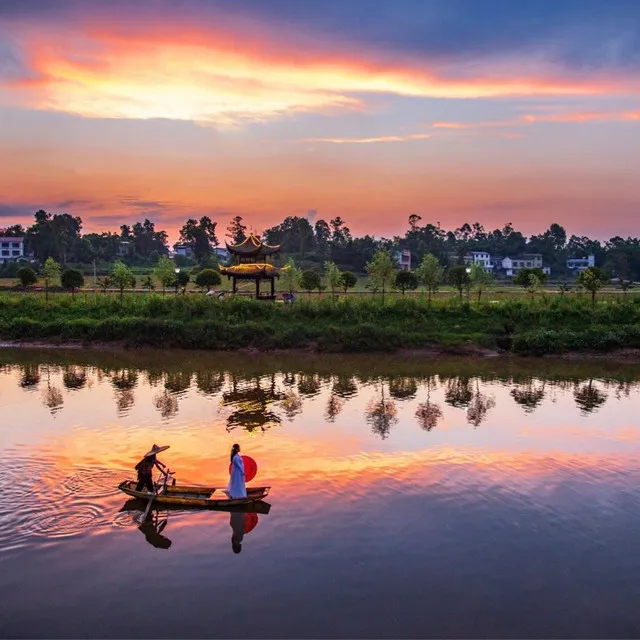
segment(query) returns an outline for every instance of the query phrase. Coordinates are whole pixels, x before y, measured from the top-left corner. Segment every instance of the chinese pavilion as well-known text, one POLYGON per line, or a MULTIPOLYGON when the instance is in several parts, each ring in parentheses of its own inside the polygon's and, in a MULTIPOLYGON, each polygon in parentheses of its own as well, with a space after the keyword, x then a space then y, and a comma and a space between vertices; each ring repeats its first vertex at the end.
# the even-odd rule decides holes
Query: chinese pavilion
POLYGON ((262 280, 270 280, 270 296, 262 296, 263 299, 275 299, 275 278, 279 278, 279 269, 268 262, 268 258, 279 253, 281 247, 264 244, 255 234, 250 234, 243 242, 233 245, 226 244, 227 250, 235 258, 236 264, 231 267, 220 267, 220 273, 229 277, 233 282, 233 293, 237 293, 237 280, 254 280, 256 284, 256 298, 260 299, 260 284, 262 280))

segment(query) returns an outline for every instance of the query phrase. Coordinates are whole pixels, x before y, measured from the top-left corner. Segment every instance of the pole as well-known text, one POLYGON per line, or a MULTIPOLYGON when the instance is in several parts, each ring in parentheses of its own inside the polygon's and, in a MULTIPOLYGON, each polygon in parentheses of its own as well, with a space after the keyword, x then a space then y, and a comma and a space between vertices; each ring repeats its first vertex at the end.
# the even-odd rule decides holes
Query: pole
POLYGON ((96 261, 94 257, 93 261, 94 273, 94 286, 93 284, 94 291, 94 293, 97 285, 97 280, 96 261))

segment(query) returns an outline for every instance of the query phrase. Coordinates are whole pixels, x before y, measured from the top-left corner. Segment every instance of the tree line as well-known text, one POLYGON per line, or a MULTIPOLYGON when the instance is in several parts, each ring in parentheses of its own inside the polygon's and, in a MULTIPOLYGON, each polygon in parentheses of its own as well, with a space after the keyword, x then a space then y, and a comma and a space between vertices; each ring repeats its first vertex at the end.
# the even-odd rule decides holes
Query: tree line
MULTIPOLYGON (((464 255, 470 251, 485 251, 494 256, 516 256, 523 253, 539 253, 555 276, 567 275, 566 262, 568 258, 581 258, 594 254, 596 264, 611 277, 629 280, 640 280, 640 238, 615 236, 605 241, 574 235, 569 236, 561 225, 554 223, 546 231, 528 237, 508 223, 501 228, 486 230, 480 223, 466 224, 452 230, 446 230, 437 223, 422 224, 422 218, 414 214, 409 216, 406 233, 390 238, 376 238, 372 235, 354 236, 344 220, 338 216, 328 221, 321 219, 314 222, 305 217, 288 216, 279 224, 265 230, 261 235, 266 243, 282 245, 283 260, 293 256, 299 265, 308 270, 322 269, 326 262, 336 263, 343 271, 364 274, 377 251, 386 250, 392 255, 399 250, 410 250, 413 265, 420 265, 425 255, 433 255, 443 267, 462 264, 464 255)), ((149 220, 121 226, 119 232, 82 233, 83 219, 65 213, 53 214, 40 210, 35 214, 32 226, 14 225, 0 230, 0 236, 25 237, 26 251, 40 263, 50 258, 63 265, 87 265, 94 262, 111 263, 118 259, 130 266, 155 266, 161 257, 170 255, 168 234, 149 220)), ((188 219, 179 231, 179 243, 191 249, 192 258, 177 256, 177 263, 186 266, 196 263, 203 267, 215 267, 215 247, 219 246, 218 223, 207 216, 188 219)), ((236 216, 227 225, 224 239, 230 243, 241 243, 247 237, 247 227, 241 216, 236 216)))

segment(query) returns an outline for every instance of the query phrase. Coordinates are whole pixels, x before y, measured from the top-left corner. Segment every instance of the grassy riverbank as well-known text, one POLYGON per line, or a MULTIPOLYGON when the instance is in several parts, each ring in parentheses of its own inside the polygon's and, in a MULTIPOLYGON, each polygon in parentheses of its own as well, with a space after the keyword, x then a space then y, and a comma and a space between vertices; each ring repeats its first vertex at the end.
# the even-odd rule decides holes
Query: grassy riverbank
POLYGON ((56 295, 46 304, 43 297, 2 294, 0 298, 0 340, 11 341, 65 343, 78 341, 90 344, 116 342, 137 346, 232 350, 249 347, 261 350, 282 349, 313 349, 325 352, 365 352, 433 348, 453 351, 473 347, 506 351, 526 355, 560 354, 565 352, 598 351, 605 352, 623 348, 640 348, 640 298, 598 302, 593 309, 589 299, 552 298, 469 304, 454 300, 429 302, 414 298, 397 298, 381 301, 380 297, 300 300, 293 305, 243 299, 216 300, 204 297, 146 295, 102 296, 72 297, 68 295, 56 295))

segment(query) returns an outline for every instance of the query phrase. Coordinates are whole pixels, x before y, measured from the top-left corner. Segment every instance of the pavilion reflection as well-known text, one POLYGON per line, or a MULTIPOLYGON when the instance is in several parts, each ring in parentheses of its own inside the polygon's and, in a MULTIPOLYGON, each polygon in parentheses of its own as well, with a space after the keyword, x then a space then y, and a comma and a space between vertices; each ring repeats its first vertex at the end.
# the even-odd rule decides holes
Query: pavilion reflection
POLYGON ((227 418, 227 432, 240 427, 251 433, 258 429, 264 432, 270 427, 281 423, 281 417, 273 410, 276 404, 283 401, 286 397, 284 393, 278 390, 276 374, 268 376, 266 385, 263 384, 263 377, 257 376, 248 379, 232 374, 230 378, 230 390, 223 392, 222 406, 234 408, 234 410, 227 418))

